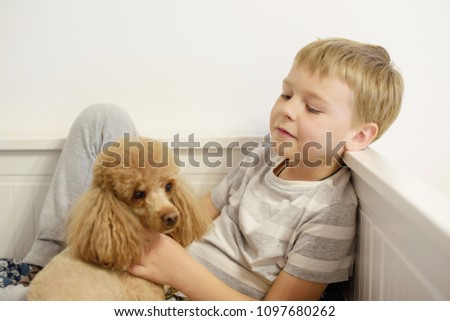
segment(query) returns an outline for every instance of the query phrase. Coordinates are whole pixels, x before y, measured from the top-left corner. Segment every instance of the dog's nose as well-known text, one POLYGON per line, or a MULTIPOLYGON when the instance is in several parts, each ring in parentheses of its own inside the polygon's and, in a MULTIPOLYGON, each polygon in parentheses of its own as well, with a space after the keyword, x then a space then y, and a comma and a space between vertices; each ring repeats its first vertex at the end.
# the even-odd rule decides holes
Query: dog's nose
POLYGON ((161 216, 161 218, 165 225, 169 227, 173 226, 177 223, 178 219, 178 214, 175 212, 171 212, 166 214, 165 214, 161 216))

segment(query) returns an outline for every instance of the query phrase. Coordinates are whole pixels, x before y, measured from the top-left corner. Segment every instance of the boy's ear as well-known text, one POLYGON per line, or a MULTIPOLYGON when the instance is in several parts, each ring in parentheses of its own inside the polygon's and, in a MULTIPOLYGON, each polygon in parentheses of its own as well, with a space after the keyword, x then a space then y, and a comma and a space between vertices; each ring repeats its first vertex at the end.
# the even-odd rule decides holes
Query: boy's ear
POLYGON ((346 151, 356 151, 361 150, 368 146, 376 137, 378 133, 378 125, 374 123, 367 123, 362 126, 359 129, 355 134, 352 139, 348 140, 345 146, 346 151))

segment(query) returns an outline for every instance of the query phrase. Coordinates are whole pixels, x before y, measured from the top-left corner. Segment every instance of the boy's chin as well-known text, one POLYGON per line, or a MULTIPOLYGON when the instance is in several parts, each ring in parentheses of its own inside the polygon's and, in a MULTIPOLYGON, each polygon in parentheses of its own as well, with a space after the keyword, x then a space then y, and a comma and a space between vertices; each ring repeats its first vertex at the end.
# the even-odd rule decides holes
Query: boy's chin
POLYGON ((274 155, 292 160, 300 157, 300 153, 293 148, 291 147, 287 147, 286 144, 280 144, 282 145, 277 144, 271 148, 271 151, 273 154, 274 155))

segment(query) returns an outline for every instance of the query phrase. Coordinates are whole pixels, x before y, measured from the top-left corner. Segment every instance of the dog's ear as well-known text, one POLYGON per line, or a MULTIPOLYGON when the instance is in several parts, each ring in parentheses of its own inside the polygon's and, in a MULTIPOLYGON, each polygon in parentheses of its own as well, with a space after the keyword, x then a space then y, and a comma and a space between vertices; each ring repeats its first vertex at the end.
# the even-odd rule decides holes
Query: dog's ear
POLYGON ((111 191, 105 191, 98 188, 94 187, 83 196, 78 202, 74 209, 69 223, 68 238, 68 243, 69 249, 84 261, 104 267, 123 270, 127 270, 132 265, 138 262, 142 253, 144 236, 144 232, 138 220, 129 210, 126 205, 116 199, 111 191))
POLYGON ((200 239, 207 231, 211 223, 211 218, 203 209, 200 205, 198 199, 183 181, 179 180, 175 183, 175 187, 172 192, 172 200, 174 204, 178 209, 181 217, 180 222, 180 226, 173 231, 171 234, 174 239, 184 247, 195 241, 200 239))

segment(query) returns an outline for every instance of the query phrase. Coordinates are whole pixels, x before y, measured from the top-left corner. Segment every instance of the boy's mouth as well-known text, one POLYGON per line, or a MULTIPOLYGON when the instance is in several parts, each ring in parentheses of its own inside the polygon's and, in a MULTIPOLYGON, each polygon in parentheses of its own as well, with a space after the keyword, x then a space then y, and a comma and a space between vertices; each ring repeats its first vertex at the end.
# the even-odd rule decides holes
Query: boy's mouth
POLYGON ((277 127, 276 129, 279 135, 285 137, 292 138, 296 138, 295 136, 290 133, 290 132, 285 129, 281 127, 277 127))

